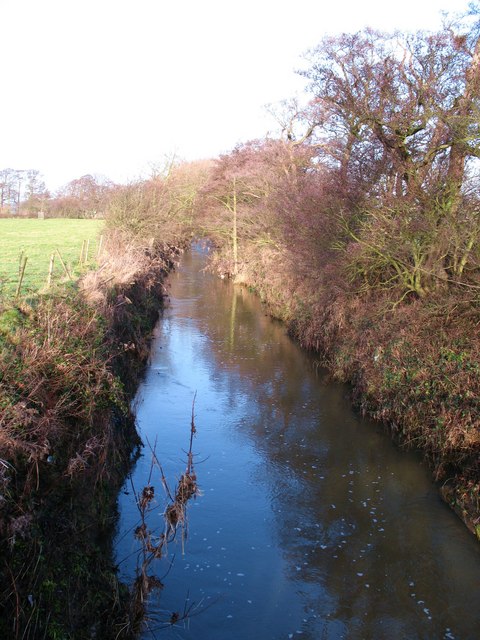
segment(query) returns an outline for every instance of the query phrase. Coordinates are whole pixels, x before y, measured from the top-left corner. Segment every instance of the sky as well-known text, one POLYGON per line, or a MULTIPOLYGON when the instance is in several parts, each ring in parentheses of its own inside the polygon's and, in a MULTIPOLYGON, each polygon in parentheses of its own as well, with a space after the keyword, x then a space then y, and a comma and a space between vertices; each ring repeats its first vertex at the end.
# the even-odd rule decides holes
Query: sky
POLYGON ((302 55, 326 34, 357 31, 367 26, 386 31, 436 30, 441 25, 441 11, 452 13, 466 9, 468 0, 403 0, 397 3, 368 0, 237 0, 0 0, 2 88, 0 100, 0 168, 39 169, 51 191, 84 174, 102 175, 116 182, 126 182, 145 177, 175 154, 179 159, 190 160, 215 157, 234 148, 237 143, 274 133, 275 125, 264 106, 303 94, 304 80, 294 71, 304 64, 302 55))

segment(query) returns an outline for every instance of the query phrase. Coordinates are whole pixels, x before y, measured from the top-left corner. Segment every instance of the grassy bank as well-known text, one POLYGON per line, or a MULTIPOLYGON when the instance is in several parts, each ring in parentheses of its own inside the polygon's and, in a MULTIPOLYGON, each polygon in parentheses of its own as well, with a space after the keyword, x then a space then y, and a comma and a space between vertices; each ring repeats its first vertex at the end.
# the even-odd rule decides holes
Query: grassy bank
POLYGON ((150 332, 158 316, 164 292, 162 282, 176 255, 131 245, 117 235, 107 241, 99 270, 87 273, 79 283, 58 287, 46 295, 3 304, 0 310, 0 494, 0 517, 2 568, 0 572, 0 636, 16 638, 117 638, 125 622, 128 594, 117 579, 111 546, 115 517, 116 495, 130 464, 132 452, 139 439, 127 404, 148 353, 150 332))
POLYGON ((51 256, 54 256, 52 280, 56 282, 70 279, 65 270, 74 278, 82 272, 83 264, 94 261, 98 248, 100 234, 104 226, 103 220, 55 219, 40 220, 36 219, 0 219, 0 232, 2 251, 0 266, 0 281, 3 293, 9 295, 16 292, 22 264, 26 257, 25 270, 20 293, 34 293, 46 286, 50 267, 51 256), (82 246, 85 252, 82 257, 82 246), (88 256, 86 244, 88 242, 88 256))

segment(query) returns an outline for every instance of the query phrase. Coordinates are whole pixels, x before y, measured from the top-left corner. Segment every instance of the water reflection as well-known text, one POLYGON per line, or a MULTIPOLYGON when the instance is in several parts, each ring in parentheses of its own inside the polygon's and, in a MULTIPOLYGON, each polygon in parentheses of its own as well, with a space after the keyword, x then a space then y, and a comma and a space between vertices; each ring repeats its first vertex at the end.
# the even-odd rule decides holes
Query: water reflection
MULTIPOLYGON (((311 357, 301 352, 286 336, 283 327, 267 318, 255 296, 203 273, 204 255, 194 252, 185 256, 180 270, 171 277, 171 306, 158 328, 150 367, 138 395, 138 419, 141 432, 152 440, 158 435, 158 454, 171 478, 182 468, 192 399, 196 391, 198 436, 194 446, 203 462, 196 468, 204 495, 191 509, 186 553, 171 548, 176 557, 159 597, 152 605, 169 613, 179 610, 185 601, 198 603, 206 611, 174 629, 176 637, 215 640, 251 638, 472 638, 478 637, 480 551, 474 540, 441 501, 416 456, 397 451, 379 427, 359 419, 350 409, 345 387, 326 383, 311 357)), ((129 495, 120 499, 122 517, 117 550, 118 558, 128 558, 135 544, 126 533, 135 523, 135 508, 129 495)), ((150 465, 147 455, 136 466, 134 481, 142 487, 150 465)), ((127 560, 120 565, 126 580, 134 575, 134 566, 127 560)))

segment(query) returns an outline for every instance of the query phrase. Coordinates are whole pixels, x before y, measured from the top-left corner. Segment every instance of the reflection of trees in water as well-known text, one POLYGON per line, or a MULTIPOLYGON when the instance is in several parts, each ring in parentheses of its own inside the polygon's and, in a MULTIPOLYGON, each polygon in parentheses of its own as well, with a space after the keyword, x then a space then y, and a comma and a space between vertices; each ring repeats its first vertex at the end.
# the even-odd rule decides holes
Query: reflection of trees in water
POLYGON ((314 637, 334 638, 346 633, 352 637, 379 637, 407 635, 417 637, 441 636, 448 623, 445 616, 445 594, 449 594, 451 608, 457 606, 460 618, 462 605, 449 582, 450 574, 439 569, 431 537, 433 522, 422 502, 431 487, 424 472, 410 454, 399 454, 380 430, 357 419, 351 411, 345 386, 322 384, 321 372, 316 371, 312 357, 299 351, 286 335, 283 327, 266 316, 260 302, 246 290, 208 276, 201 293, 190 309, 208 339, 202 345, 199 358, 208 362, 213 358, 216 363, 210 378, 214 388, 227 396, 231 409, 242 407, 242 418, 237 431, 249 439, 263 458, 254 480, 267 485, 276 519, 277 532, 292 582, 297 581, 305 602, 305 634, 310 630, 314 637))

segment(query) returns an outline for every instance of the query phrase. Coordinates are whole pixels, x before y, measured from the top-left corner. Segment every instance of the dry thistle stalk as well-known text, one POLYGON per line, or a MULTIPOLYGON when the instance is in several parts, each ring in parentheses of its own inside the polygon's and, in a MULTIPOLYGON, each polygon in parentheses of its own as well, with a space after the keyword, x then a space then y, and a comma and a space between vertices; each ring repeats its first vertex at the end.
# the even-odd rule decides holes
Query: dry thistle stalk
MULTIPOLYGON (((156 440, 153 447, 147 442, 151 450, 152 456, 150 471, 147 483, 139 495, 133 488, 141 522, 134 531, 134 535, 141 545, 137 570, 137 576, 134 582, 131 598, 130 625, 135 629, 139 630, 146 619, 147 613, 146 608, 147 596, 155 589, 163 588, 162 580, 156 576, 149 574, 149 568, 153 561, 160 559, 166 555, 167 545, 175 539, 178 527, 182 529, 182 553, 184 549, 187 522, 186 511, 188 502, 191 498, 195 498, 199 493, 193 459, 193 438, 196 432, 194 419, 195 395, 192 407, 189 448, 187 452, 187 466, 185 472, 181 475, 173 495, 168 486, 163 469, 156 455, 156 440), (161 481, 170 502, 164 512, 165 531, 156 537, 153 531, 147 524, 147 517, 154 507, 155 501, 155 488, 151 483, 154 467, 159 469, 161 476, 161 481)), ((172 625, 185 617, 179 614, 174 614, 163 624, 172 625)))

